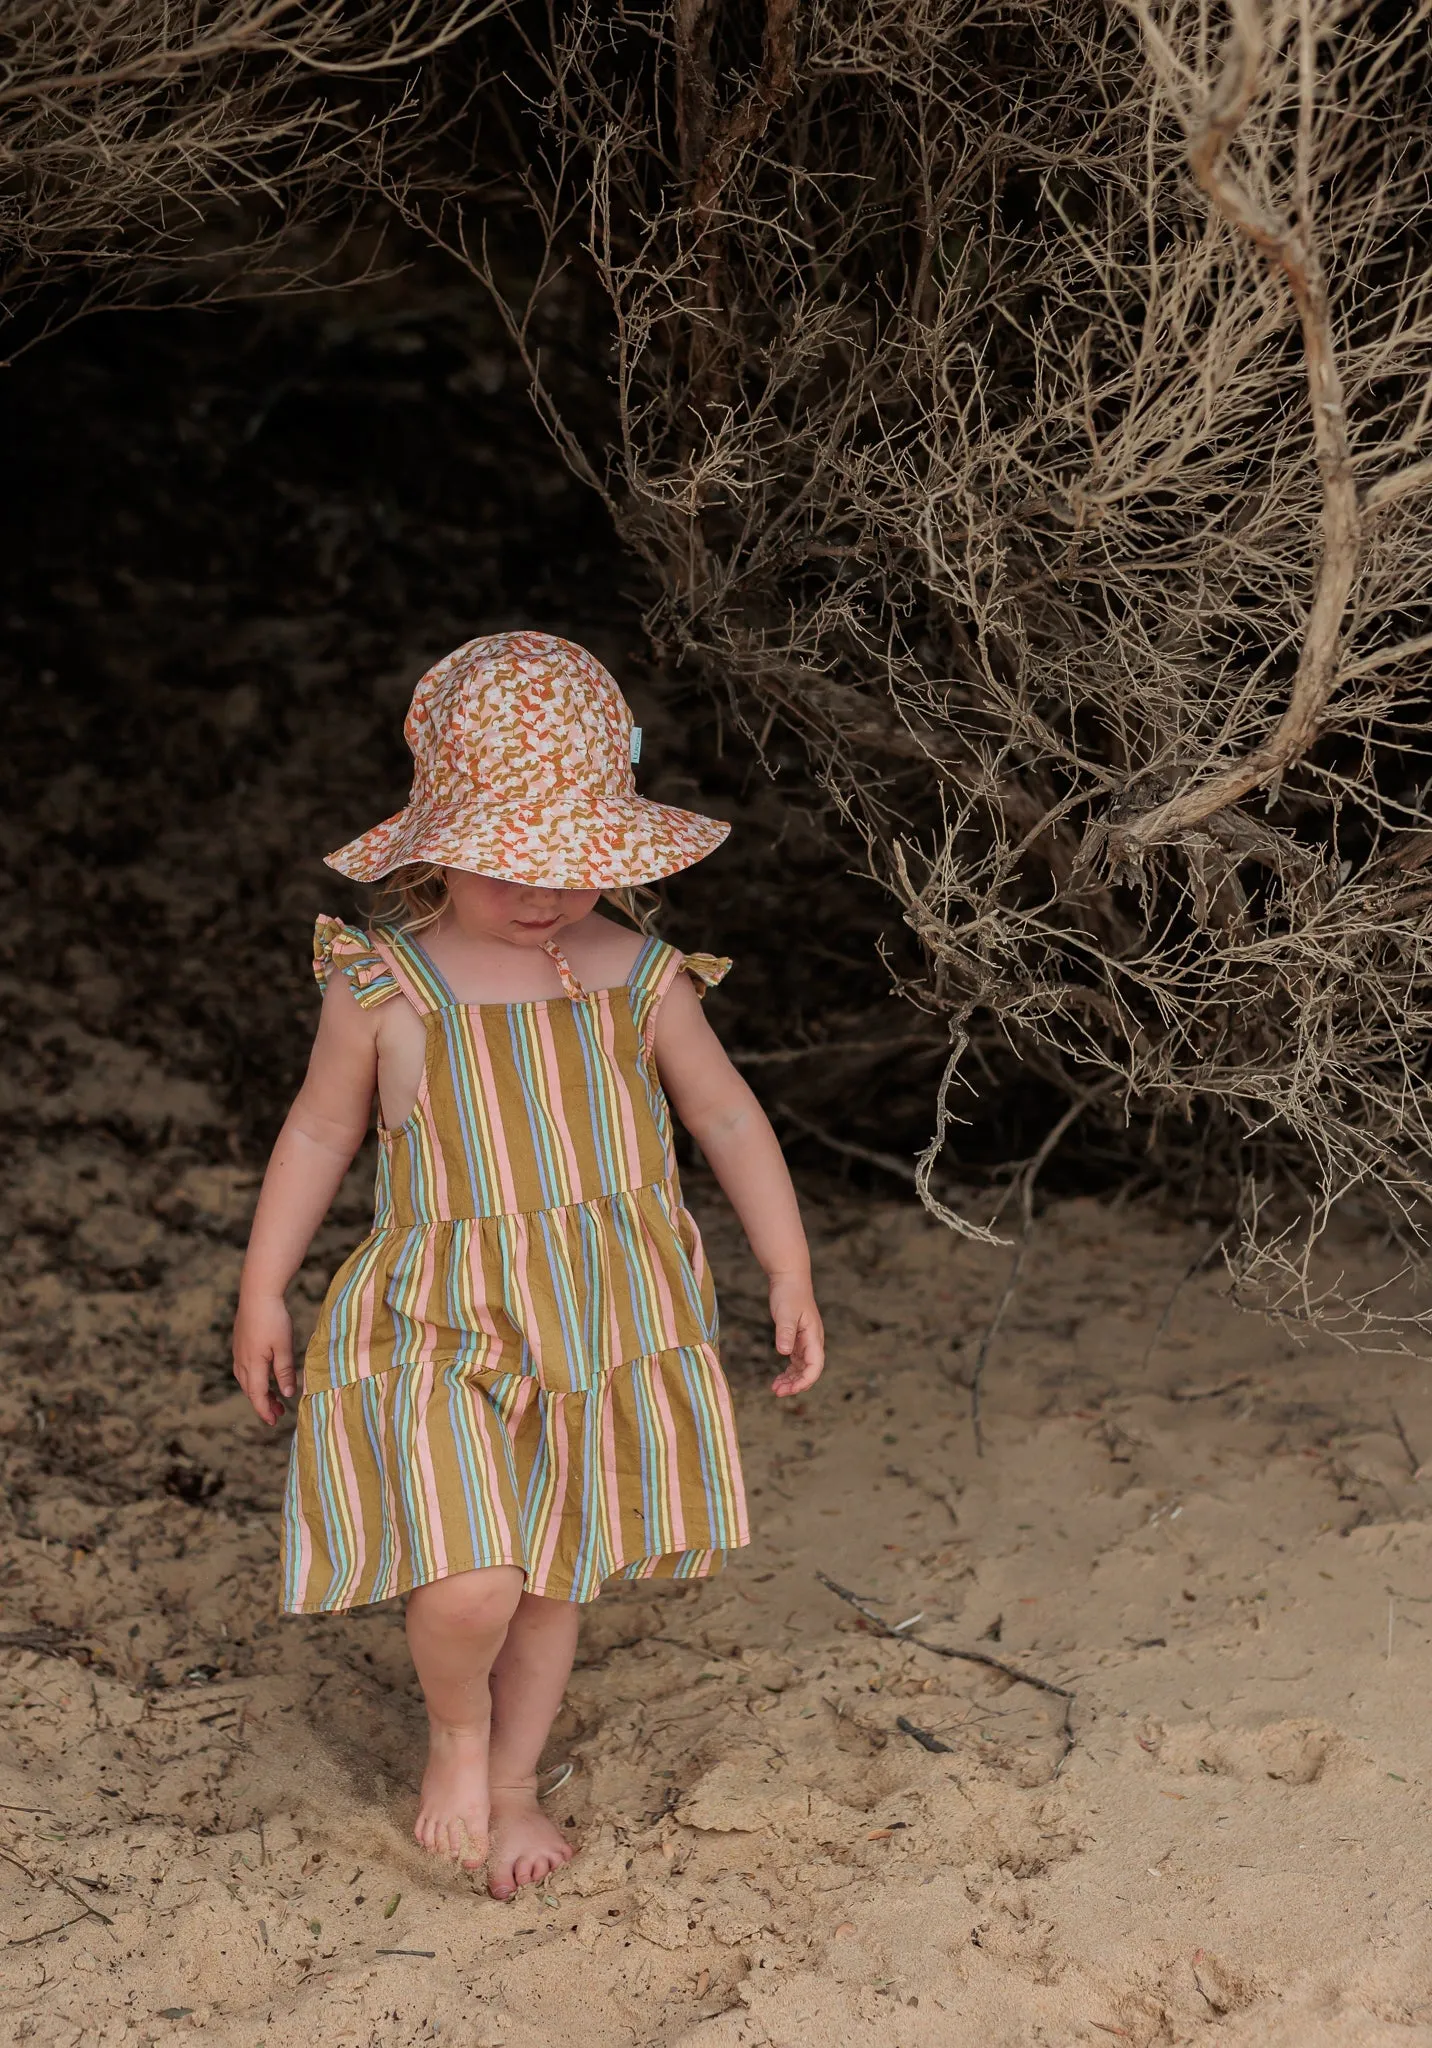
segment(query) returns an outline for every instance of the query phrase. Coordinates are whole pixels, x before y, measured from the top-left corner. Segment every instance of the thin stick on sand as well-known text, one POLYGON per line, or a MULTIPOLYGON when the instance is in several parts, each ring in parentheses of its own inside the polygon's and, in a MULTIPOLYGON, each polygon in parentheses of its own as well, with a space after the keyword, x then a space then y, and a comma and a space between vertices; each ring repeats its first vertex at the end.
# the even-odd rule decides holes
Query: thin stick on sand
POLYGON ((49 1884, 64 1892, 72 1901, 84 1909, 82 1917, 92 1917, 100 1921, 107 1927, 112 1925, 111 1918, 90 1904, 67 1880, 55 1873, 34 1869, 7 1849, 0 1847, 0 1857, 18 1869, 37 1885, 49 1884))
POLYGON ((933 1754, 953 1754, 952 1748, 929 1731, 919 1727, 902 1714, 896 1718, 896 1727, 914 1740, 926 1751, 933 1754))
POLYGON ((1416 1478, 1420 1472, 1422 1463, 1410 1440, 1404 1424, 1395 1406, 1390 1406, 1390 1415, 1394 1428, 1408 1461, 1409 1469, 1412 1477, 1416 1478))
POLYGON ((1236 1227, 1237 1217, 1229 1221, 1218 1235, 1181 1273, 1166 1301, 1144 1354, 1142 1366, 1147 1369, 1159 1344, 1169 1325, 1175 1307, 1186 1284, 1208 1265, 1236 1227))
POLYGON ((24 1937, 9 1938, 6 1943, 7 1946, 21 1946, 30 1945, 80 1923, 87 1917, 81 1913, 53 1926, 24 1937))
POLYGON ((911 1644, 948 1659, 969 1662, 992 1670, 1013 1681, 1061 1699, 1065 1702, 1060 1732, 1062 1748, 1053 1774, 1058 1775, 1074 1745, 1075 1738, 1072 1726, 1072 1711, 1077 1697, 1071 1689, 1029 1673, 1002 1660, 981 1652, 942 1645, 890 1625, 857 1595, 818 1569, 814 1575, 825 1588, 854 1608, 882 1637, 911 1644))

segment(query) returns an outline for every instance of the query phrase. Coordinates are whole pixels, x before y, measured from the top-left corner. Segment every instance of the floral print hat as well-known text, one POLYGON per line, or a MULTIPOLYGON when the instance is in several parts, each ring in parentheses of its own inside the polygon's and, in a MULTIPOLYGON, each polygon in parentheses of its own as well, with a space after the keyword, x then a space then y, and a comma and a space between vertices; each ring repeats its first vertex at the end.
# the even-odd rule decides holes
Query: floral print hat
POLYGON ((419 682, 403 729, 416 765, 407 807, 326 857, 328 865, 354 879, 371 882, 409 864, 433 863, 531 886, 582 890, 636 885, 680 871, 712 852, 731 830, 727 823, 638 797, 633 770, 634 730, 631 713, 610 673, 581 646, 548 634, 523 630, 477 638, 440 660, 419 682))

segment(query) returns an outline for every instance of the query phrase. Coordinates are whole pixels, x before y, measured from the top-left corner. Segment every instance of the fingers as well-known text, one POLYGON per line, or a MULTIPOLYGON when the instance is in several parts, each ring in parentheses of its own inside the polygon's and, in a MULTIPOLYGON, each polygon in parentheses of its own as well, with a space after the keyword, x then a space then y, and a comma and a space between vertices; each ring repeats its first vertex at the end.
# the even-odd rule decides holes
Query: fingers
POLYGON ((279 1394, 291 1398, 298 1393, 291 1320, 281 1299, 261 1297, 249 1300, 241 1293, 233 1334, 234 1374, 258 1417, 271 1426, 285 1414, 284 1401, 271 1391, 270 1378, 276 1381, 279 1394))
POLYGON ((800 1368, 793 1368, 779 1375, 772 1383, 772 1390, 779 1397, 783 1398, 804 1392, 820 1378, 821 1367, 808 1365, 800 1368))
POLYGON ((774 1393, 783 1397, 804 1392, 817 1381, 823 1368, 819 1361, 806 1360, 796 1363, 777 1376, 772 1385, 774 1393))
MULTIPOLYGON (((282 1401, 276 1399, 270 1391, 270 1357, 266 1354, 257 1359, 235 1355, 234 1375, 260 1420, 271 1425, 277 1422, 285 1412, 282 1401)), ((290 1361, 287 1386, 279 1377, 284 1392, 293 1394, 296 1390, 290 1361)))
POLYGON ((297 1394, 297 1379, 291 1344, 281 1351, 276 1350, 272 1364, 273 1375, 281 1394, 291 1398, 297 1394))
POLYGON ((811 1313, 800 1318, 791 1344, 784 1348, 777 1339, 777 1350, 788 1350, 792 1362, 772 1383, 773 1393, 783 1398, 806 1391, 819 1379, 824 1367, 824 1334, 818 1315, 811 1313))

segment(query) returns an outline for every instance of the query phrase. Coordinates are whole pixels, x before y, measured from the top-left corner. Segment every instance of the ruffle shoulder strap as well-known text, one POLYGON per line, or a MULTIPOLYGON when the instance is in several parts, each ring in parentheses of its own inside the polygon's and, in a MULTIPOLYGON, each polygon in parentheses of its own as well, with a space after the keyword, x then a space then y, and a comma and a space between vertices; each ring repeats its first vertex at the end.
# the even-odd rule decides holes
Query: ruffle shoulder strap
POLYGON ((721 983, 729 972, 733 964, 731 958, 707 953, 698 952, 683 955, 680 960, 680 969, 688 974, 695 985, 697 996, 703 1000, 708 991, 721 983))
POLYGON ((378 1005, 399 993, 399 987, 388 964, 374 948, 368 935, 332 916, 323 913, 316 921, 313 943, 313 970, 320 989, 325 990, 335 969, 343 974, 356 1001, 365 1008, 378 1005))
POLYGON ((631 986, 635 1011, 645 1050, 649 1055, 653 1049, 656 1018, 661 1000, 678 976, 684 972, 689 976, 701 999, 724 978, 733 963, 727 958, 704 953, 684 954, 678 949, 654 938, 642 949, 632 973, 631 986))

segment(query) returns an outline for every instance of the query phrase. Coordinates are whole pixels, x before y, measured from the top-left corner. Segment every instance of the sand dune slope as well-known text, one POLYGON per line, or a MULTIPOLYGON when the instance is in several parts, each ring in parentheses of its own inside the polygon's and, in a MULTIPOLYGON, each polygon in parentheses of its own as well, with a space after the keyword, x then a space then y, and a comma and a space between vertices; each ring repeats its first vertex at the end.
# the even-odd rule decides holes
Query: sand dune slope
MULTIPOLYGON (((1218 2041, 1230 2048, 1390 2048, 1432 2041, 1432 1842, 1428 1820, 1432 1528, 1418 1447, 1432 1455, 1432 1389, 1424 1366, 1306 1347, 1228 1308, 1211 1273, 1187 1281, 1147 1355, 1174 1286, 1208 1240, 1079 1201, 1046 1215, 988 1372, 986 1455, 975 1457, 960 1378, 1003 1283, 1007 1255, 959 1246, 908 1208, 832 1201, 814 1212, 835 1355, 818 1394, 782 1410, 765 1393, 760 1304, 724 1213, 705 1193, 749 1450, 757 1540, 720 1582, 697 1590, 628 1589, 595 1608, 551 1760, 576 1766, 551 1803, 582 1844, 570 1871, 509 1907, 424 1862, 408 1838, 422 1729, 395 1608, 311 1625, 273 1616, 274 1513, 284 1454, 228 1388, 220 1334, 252 1183, 189 1142, 207 1110, 148 1071, 125 1072, 128 1125, 91 1121, 108 1081, 60 1031, 48 1054, 56 1082, 12 1154, 8 1200, 28 1221, 8 1260, 3 1418, 9 1498, 0 1658, 1 2038, 73 2048, 202 2037, 226 2048, 669 2046, 935 2048, 1218 2041), (816 1579, 821 1572, 908 1636, 993 1657, 1074 1692, 1068 1755, 1061 1698, 876 1629, 816 1579)), ((357 1228, 360 1189, 319 1244, 305 1290, 357 1228)))

